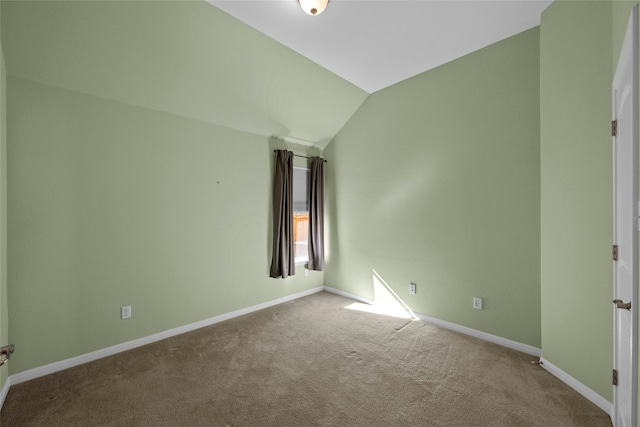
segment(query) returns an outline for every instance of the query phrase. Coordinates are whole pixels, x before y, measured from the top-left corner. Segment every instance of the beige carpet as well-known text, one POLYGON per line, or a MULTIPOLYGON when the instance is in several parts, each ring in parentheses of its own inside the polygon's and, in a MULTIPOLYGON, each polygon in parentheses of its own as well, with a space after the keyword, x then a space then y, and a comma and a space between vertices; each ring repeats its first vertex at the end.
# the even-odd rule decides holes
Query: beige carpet
POLYGON ((21 426, 511 426, 611 426, 608 415, 541 368, 530 363, 533 357, 425 323, 348 310, 343 308, 354 301, 323 292, 38 379, 11 387, 1 413, 2 427, 21 426))

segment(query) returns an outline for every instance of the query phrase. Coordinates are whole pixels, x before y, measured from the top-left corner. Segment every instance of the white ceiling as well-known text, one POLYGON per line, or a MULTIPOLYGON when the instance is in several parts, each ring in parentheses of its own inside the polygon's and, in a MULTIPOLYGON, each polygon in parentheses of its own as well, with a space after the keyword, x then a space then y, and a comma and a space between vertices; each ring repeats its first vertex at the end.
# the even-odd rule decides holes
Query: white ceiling
POLYGON ((331 0, 325 12, 315 17, 305 14, 295 0, 207 0, 208 2, 366 91, 371 93, 465 55, 503 39, 539 25, 541 12, 552 2, 545 0, 507 0, 497 1, 475 0, 449 0, 445 1, 425 0, 331 0))

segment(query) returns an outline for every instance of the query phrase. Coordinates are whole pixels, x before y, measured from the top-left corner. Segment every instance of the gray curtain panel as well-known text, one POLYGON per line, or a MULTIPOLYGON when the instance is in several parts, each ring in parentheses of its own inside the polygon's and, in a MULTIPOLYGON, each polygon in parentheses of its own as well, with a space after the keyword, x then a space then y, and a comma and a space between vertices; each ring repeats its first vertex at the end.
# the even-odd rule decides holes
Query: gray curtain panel
POLYGON ((293 236, 293 153, 285 150, 276 150, 275 157, 274 177, 273 184, 273 236, 272 259, 270 271, 270 277, 277 278, 284 278, 295 274, 295 258, 293 236))
POLYGON ((324 167, 325 163, 323 158, 313 156, 310 160, 309 187, 309 215, 308 268, 312 270, 322 271, 324 266, 324 167))

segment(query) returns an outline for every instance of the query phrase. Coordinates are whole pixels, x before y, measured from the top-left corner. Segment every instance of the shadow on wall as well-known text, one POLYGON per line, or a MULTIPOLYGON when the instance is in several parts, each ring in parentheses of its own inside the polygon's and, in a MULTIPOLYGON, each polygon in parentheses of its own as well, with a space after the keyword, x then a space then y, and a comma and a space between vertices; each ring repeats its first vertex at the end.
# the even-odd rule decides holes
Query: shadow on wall
POLYGON ((374 289, 374 300, 372 304, 354 303, 346 307, 348 309, 380 314, 389 316, 417 320, 417 317, 408 306, 393 290, 375 270, 372 270, 373 276, 372 280, 374 289))

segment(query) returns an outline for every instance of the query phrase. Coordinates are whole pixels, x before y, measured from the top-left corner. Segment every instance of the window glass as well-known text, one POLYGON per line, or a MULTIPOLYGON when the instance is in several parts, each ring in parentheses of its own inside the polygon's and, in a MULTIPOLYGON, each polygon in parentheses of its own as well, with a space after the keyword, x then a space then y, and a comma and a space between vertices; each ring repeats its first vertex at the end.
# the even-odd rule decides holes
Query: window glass
POLYGON ((293 228, 294 236, 295 258, 296 263, 308 261, 308 236, 309 206, 309 197, 308 190, 309 168, 294 167, 293 176, 293 228))

